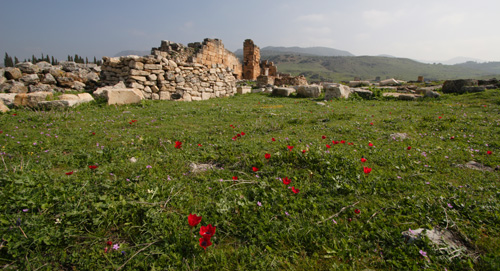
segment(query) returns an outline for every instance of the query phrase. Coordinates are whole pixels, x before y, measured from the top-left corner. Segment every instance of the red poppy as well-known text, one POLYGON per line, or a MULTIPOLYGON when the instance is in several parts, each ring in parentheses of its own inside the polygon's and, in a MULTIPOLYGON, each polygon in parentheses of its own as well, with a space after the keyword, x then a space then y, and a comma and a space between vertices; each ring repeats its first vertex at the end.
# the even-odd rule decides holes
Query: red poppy
POLYGON ((256 172, 259 170, 257 167, 252 167, 252 169, 255 173, 256 172))
POLYGON ((451 136, 450 139, 452 139, 452 140, 456 138, 453 136, 451 136))
POLYGON ((191 214, 191 212, 188 216, 188 222, 191 227, 193 227, 200 223, 202 219, 202 216, 196 216, 195 214, 191 214))
POLYGON ((2 132, 4 131, 0 131, 0 134, 4 133, 2 132))
POLYGON ((244 136, 246 134, 243 132, 241 132, 241 136, 244 136))
POLYGON ((237 176, 233 176, 232 179, 234 180, 238 180, 238 177, 237 176))
POLYGON ((236 139, 236 136, 232 138, 233 141, 237 140, 236 139))
POLYGON ((360 214, 361 211, 359 209, 355 209, 354 211, 356 214, 360 214))
POLYGON ((129 124, 132 124, 132 122, 129 122, 129 124))
POLYGON ((199 240, 200 246, 206 250, 206 248, 212 245, 211 240, 210 242, 210 237, 201 237, 199 240))
POLYGON ((287 149, 288 147, 289 151, 293 151, 291 150, 295 147, 287 145, 287 149))
POLYGON ((112 245, 112 241, 107 241, 107 245, 110 246, 112 245))
POLYGON ((230 127, 234 128, 233 124, 232 126, 231 124, 230 127))
POLYGON ((348 145, 355 145, 351 142, 349 142, 348 145))
POLYGON ((289 178, 285 177, 282 179, 282 180, 285 185, 289 185, 291 181, 289 178))
POLYGON ((241 134, 237 134, 236 137, 241 137, 241 134))
POLYGON ((334 140, 335 141, 332 141, 333 146, 334 145, 339 143, 339 142, 334 140))
POLYGON ((366 162, 368 160, 366 158, 362 157, 361 160, 362 163, 366 162))
POLYGON ((274 142, 275 140, 276 142, 275 138, 270 139, 274 142))
POLYGON ((96 165, 89 165, 89 167, 88 165, 89 169, 95 169, 99 167, 96 165))
POLYGON ((327 144, 326 143, 326 148, 331 148, 331 146, 327 144))
POLYGON ((296 187, 292 187, 292 189, 293 193, 298 194, 300 190, 295 188, 296 187))
POLYGON ((75 172, 71 171, 69 172, 64 173, 67 175, 68 175, 68 176, 73 174, 75 172))
POLYGON ((345 140, 341 140, 340 142, 341 144, 345 144, 346 141, 345 140))
POLYGON ((271 157, 272 156, 268 153, 265 154, 265 159, 270 159, 271 157))
POLYGON ((303 155, 305 152, 306 154, 306 150, 302 150, 303 155))
POLYGON ((369 174, 371 172, 372 168, 364 167, 363 166, 364 172, 365 174, 369 174))
POLYGON ((200 231, 200 235, 204 236, 202 237, 206 237, 210 238, 214 235, 216 231, 216 227, 214 227, 210 224, 206 225, 208 226, 201 226, 200 231))
POLYGON ((493 154, 492 153, 492 151, 488 150, 487 153, 489 155, 493 154))
POLYGON ((407 150, 411 150, 411 148, 413 147, 409 146, 408 145, 407 150))
POLYGON ((373 143, 369 142, 368 146, 372 147, 373 145, 373 143))
POLYGON ((177 142, 176 140, 175 145, 174 147, 178 149, 180 149, 182 146, 182 142, 178 141, 177 142))
POLYGON ((323 134, 322 139, 326 139, 326 135, 325 137, 323 134))
POLYGON ((95 132, 92 132, 92 135, 95 135, 95 132))
POLYGON ((437 118, 441 119, 443 117, 440 116, 437 118))
POLYGON ((348 218, 348 222, 351 222, 352 220, 352 218, 348 218))
POLYGON ((202 144, 198 144, 198 147, 202 147, 202 144))
POLYGON ((370 125, 374 125, 372 121, 370 124, 370 125))

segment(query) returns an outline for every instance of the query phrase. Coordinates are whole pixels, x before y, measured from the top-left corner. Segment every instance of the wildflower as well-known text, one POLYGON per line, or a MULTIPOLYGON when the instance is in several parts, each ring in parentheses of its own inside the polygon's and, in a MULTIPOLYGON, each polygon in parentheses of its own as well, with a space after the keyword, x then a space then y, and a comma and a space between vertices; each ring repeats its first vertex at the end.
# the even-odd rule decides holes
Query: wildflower
POLYGON ((147 165, 147 166, 145 167, 149 169, 153 167, 151 165, 147 165))
POLYGON ((363 168, 365 174, 369 174, 371 172, 372 168, 364 167, 363 168))
POLYGON ((368 160, 366 158, 362 157, 361 160, 362 163, 366 162, 368 160))
POLYGON ((453 206, 449 203, 446 205, 450 208, 453 208, 453 206))
POLYGON ((110 246, 112 245, 112 241, 107 241, 107 245, 110 246))
POLYGON ((255 173, 256 172, 259 170, 257 167, 252 167, 252 169, 255 173))
POLYGON ((21 211, 26 212, 30 211, 28 210, 30 209, 24 209, 21 211))
POLYGON ((263 205, 262 204, 259 200, 257 203, 257 204, 259 207, 263 205))
POLYGON ((289 213, 285 211, 285 213, 288 217, 289 215, 289 213))
POLYGON ((241 132, 241 136, 245 136, 245 133, 243 132, 241 132))
POLYGON ((340 142, 341 144, 345 144, 346 141, 345 140, 341 140, 340 142))
POLYGON ((178 149, 180 149, 182 146, 182 142, 178 141, 177 142, 176 140, 175 145, 174 147, 178 149))
POLYGON ((423 257, 427 257, 427 253, 425 251, 421 250, 419 252, 423 257))
POLYGON ((199 240, 200 246, 206 250, 206 248, 212 245, 211 240, 210 242, 210 237, 201 237, 199 240))
POLYGON ((323 134, 322 139, 326 139, 326 136, 324 135, 323 134))
POLYGON ((198 144, 198 147, 202 147, 202 144, 198 144))
POLYGON ((295 188, 296 187, 292 187, 292 192, 296 194, 297 194, 301 191, 300 190, 295 188))
POLYGON ((234 181, 238 180, 238 177, 237 176, 233 176, 232 178, 234 181))
POLYGON ((335 225, 336 224, 338 223, 334 220, 336 219, 332 219, 332 221, 335 225))
POLYGON ((411 148, 413 147, 409 146, 408 145, 407 150, 411 150, 411 148))
POLYGON ((64 174, 68 175, 68 176, 73 174, 75 172, 73 171, 69 171, 71 172, 67 172, 64 174))
POLYGON ((191 212, 188 216, 188 222, 191 227, 193 227, 200 223, 202 219, 202 216, 196 216, 195 214, 191 214, 191 212))
POLYGON ((412 235, 416 235, 416 233, 410 228, 409 227, 409 231, 412 235))
POLYGON ((360 214, 361 211, 359 209, 355 209, 354 211, 356 214, 360 214))
POLYGON ((118 250, 120 246, 119 244, 115 244, 114 246, 113 244, 113 249, 116 250, 118 250))
POLYGON ((216 227, 214 227, 210 224, 206 225, 208 226, 201 226, 200 231, 200 235, 204 236, 202 237, 207 237, 211 238, 215 233, 216 231, 216 227))
POLYGON ((265 159, 270 159, 271 157, 272 156, 268 153, 265 154, 265 159))
POLYGON ((326 143, 326 148, 331 148, 331 146, 327 144, 326 143))
POLYGON ((270 139, 274 142, 276 141, 275 138, 270 139))
POLYGON ((369 124, 373 126, 374 125, 372 121, 371 123, 369 124))
POLYGON ((291 150, 295 147, 287 145, 287 149, 288 147, 289 151, 293 151, 291 150))
POLYGON ((373 146, 373 143, 369 142, 368 146, 371 147, 373 146))
POLYGON ((302 150, 303 155, 305 152, 306 154, 306 150, 302 150))
POLYGON ((489 155, 493 154, 492 153, 492 151, 488 150, 487 153, 489 155))
POLYGON ((286 177, 282 179, 282 180, 285 185, 289 185, 291 181, 289 178, 286 177))
POLYGON ((92 170, 98 168, 98 166, 96 165, 90 165, 88 166, 90 170, 91 168, 92 170))

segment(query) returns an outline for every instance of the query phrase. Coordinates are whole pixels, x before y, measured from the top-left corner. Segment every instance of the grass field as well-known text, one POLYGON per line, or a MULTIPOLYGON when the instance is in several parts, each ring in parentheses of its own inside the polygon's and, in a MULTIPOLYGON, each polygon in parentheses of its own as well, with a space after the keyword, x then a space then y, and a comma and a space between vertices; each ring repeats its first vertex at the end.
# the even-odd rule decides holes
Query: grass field
POLYGON ((6 270, 422 270, 500 270, 500 172, 469 169, 463 165, 472 160, 492 169, 500 165, 500 89, 487 92, 414 101, 384 100, 335 100, 317 104, 321 100, 271 97, 263 94, 250 94, 198 102, 145 101, 141 104, 117 107, 93 103, 66 110, 42 111, 19 109, 0 116, 0 265, 6 270), (436 246, 427 237, 408 239, 402 233, 421 228, 429 230, 436 228, 452 235, 458 247, 436 246), (191 213, 202 217, 200 223, 187 219, 191 213), (215 232, 204 227, 210 224, 216 227, 215 232))

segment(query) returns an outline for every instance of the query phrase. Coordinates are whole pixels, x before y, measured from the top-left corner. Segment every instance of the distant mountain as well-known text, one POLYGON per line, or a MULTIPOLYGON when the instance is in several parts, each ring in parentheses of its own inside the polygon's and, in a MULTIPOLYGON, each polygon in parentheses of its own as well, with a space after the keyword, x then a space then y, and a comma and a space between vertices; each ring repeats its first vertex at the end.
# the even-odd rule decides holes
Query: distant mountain
POLYGON ((467 62, 453 65, 453 66, 469 68, 470 69, 480 70, 486 72, 493 74, 499 75, 500 73, 500 62, 492 62, 478 63, 473 61, 469 61, 467 62))
POLYGON ((382 54, 377 56, 381 57, 396 58, 395 56, 386 54, 382 54))
POLYGON ((433 60, 415 60, 422 63, 426 63, 430 64, 439 63, 447 65, 452 65, 464 63, 471 61, 476 62, 486 62, 483 60, 474 58, 466 57, 456 57, 451 59, 443 61, 433 60))
MULTIPOLYGON (((268 56, 281 55, 290 54, 294 54, 310 56, 355 56, 347 51, 340 50, 332 48, 324 47, 309 47, 305 48, 299 47, 276 47, 268 46, 260 49, 261 56, 267 57, 268 56)), ((238 56, 243 56, 243 51, 241 48, 234 52, 238 56)))
POLYGON ((116 57, 132 55, 142 56, 149 55, 151 54, 151 50, 144 51, 132 50, 124 50, 126 51, 122 51, 114 55, 114 57, 116 57))

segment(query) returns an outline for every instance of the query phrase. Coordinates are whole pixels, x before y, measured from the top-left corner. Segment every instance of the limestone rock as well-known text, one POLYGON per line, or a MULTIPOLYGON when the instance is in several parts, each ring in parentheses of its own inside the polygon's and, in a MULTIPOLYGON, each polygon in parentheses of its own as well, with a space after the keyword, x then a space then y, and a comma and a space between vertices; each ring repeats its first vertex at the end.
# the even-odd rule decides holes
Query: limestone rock
POLYGON ((78 90, 76 91, 80 91, 84 90, 86 85, 84 83, 77 81, 75 81, 73 85, 73 89, 78 90))
POLYGON ((239 86, 237 89, 237 93, 240 94, 246 94, 251 93, 252 88, 248 86, 239 86))
POLYGON ((478 86, 478 82, 477 80, 469 79, 460 79, 458 80, 449 80, 445 81, 442 88, 442 92, 445 93, 457 93, 461 94, 466 92, 466 87, 474 87, 478 86))
POLYGON ((369 90, 360 88, 351 88, 351 93, 355 93, 364 99, 371 99, 372 95, 373 97, 373 92, 369 90))
POLYGON ((10 109, 4 104, 3 100, 0 99, 0 112, 4 113, 10 111, 10 109))
POLYGON ((379 84, 381 86, 396 86, 400 85, 400 82, 396 80, 393 78, 389 79, 388 79, 380 81, 379 84))
POLYGON ((69 77, 57 77, 57 81, 59 86, 65 88, 73 88, 75 82, 73 78, 69 77))
POLYGON ((0 100, 2 100, 5 105, 9 107, 13 107, 14 105, 15 96, 18 94, 14 93, 0 93, 0 100))
POLYGON ((18 68, 22 73, 29 74, 35 74, 39 72, 40 68, 36 65, 35 65, 30 62, 24 62, 16 64, 16 68, 18 68))
POLYGON ((77 94, 80 100, 80 101, 85 102, 89 102, 94 101, 94 98, 88 93, 80 93, 78 94, 77 94))
POLYGON ((299 86, 297 90, 297 94, 303 97, 312 98, 318 98, 320 95, 322 90, 321 86, 315 85, 309 85, 307 86, 299 86))
POLYGON ((26 93, 28 92, 28 88, 22 83, 14 81, 8 91, 11 93, 26 93))
POLYGON ((141 90, 125 89, 106 89, 108 90, 104 92, 107 100, 108 105, 119 105, 128 104, 139 103, 141 100, 141 95, 138 95, 137 91, 141 92, 139 91, 141 90))
POLYGON ((20 69, 16 68, 15 68, 10 67, 6 68, 4 72, 4 76, 9 80, 16 80, 22 77, 22 73, 20 69))
POLYGON ((53 96, 52 92, 33 92, 35 93, 31 93, 27 94, 27 100, 26 105, 33 108, 38 107, 38 103, 47 99, 47 97, 51 97, 53 96))
POLYGON ((429 90, 427 90, 424 95, 425 97, 436 98, 441 96, 441 94, 435 91, 429 90))
POLYGON ((370 84, 370 82, 368 81, 350 81, 349 83, 349 87, 354 87, 369 86, 370 84))
POLYGON ((72 100, 80 100, 80 99, 77 95, 73 94, 61 94, 63 95, 59 96, 59 100, 63 100, 67 101, 72 100))
POLYGON ((42 80, 43 83, 48 84, 56 84, 57 82, 53 75, 49 73, 47 73, 42 80))
POLYGON ((278 88, 274 88, 272 92, 272 96, 276 96, 287 97, 291 95, 291 94, 296 92, 297 91, 293 88, 279 87, 278 88))
POLYGON ((28 74, 21 77, 20 80, 21 81, 26 85, 32 85, 36 84, 40 81, 38 75, 36 74, 28 74))
POLYGON ((72 72, 77 70, 78 68, 78 67, 76 63, 71 61, 64 61, 59 64, 62 66, 62 70, 68 72, 72 72))
POLYGON ((334 98, 348 98, 351 92, 351 91, 350 87, 343 85, 336 85, 338 86, 332 85, 328 85, 325 89, 325 95, 324 99, 326 100, 330 100, 334 98))
POLYGON ((51 92, 53 91, 53 87, 51 85, 45 84, 38 84, 36 85, 30 85, 29 87, 29 91, 30 93, 35 92, 51 92))
POLYGON ((42 62, 37 62, 35 65, 42 71, 46 71, 50 70, 50 68, 54 67, 49 63, 45 61, 40 61, 42 62))

